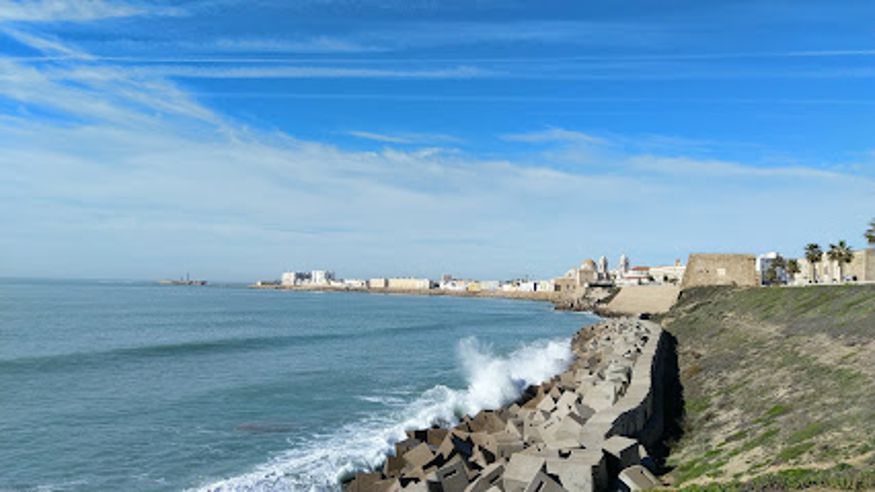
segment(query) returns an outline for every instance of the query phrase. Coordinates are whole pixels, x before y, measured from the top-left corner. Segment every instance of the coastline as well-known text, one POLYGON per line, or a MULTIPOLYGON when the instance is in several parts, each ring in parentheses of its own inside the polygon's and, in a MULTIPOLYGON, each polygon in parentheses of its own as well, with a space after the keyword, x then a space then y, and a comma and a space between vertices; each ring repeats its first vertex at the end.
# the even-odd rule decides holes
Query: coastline
POLYGON ((250 289, 307 292, 339 292, 384 295, 444 296, 451 297, 484 298, 520 300, 550 302, 556 304, 566 297, 556 292, 516 292, 494 291, 455 291, 436 289, 380 289, 333 287, 328 286, 312 287, 301 287, 274 285, 248 285, 250 289))
POLYGON ((518 398, 502 406, 463 416, 455 426, 408 430, 406 439, 396 443, 380 469, 358 473, 342 486, 348 492, 391 492, 404 490, 485 491, 501 483, 504 491, 543 490, 559 491, 604 490, 620 481, 627 485, 662 485, 654 476, 659 464, 649 451, 657 449, 663 433, 662 395, 667 338, 658 323, 624 317, 611 319, 580 329, 570 342, 573 357, 567 369, 542 383, 526 387, 518 398))

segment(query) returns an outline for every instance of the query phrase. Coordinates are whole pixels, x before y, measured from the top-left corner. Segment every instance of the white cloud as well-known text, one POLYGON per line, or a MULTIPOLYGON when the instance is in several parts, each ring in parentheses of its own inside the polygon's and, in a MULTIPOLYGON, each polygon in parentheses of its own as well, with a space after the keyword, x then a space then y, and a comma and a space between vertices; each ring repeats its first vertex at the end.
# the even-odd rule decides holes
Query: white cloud
POLYGON ((328 36, 317 36, 312 38, 300 39, 258 38, 235 39, 231 38, 219 39, 211 43, 192 43, 184 46, 190 49, 201 51, 208 51, 257 52, 280 53, 304 53, 315 54, 338 53, 364 53, 386 51, 384 47, 328 36))
POLYGON ((608 142, 606 139, 580 132, 558 128, 550 128, 545 130, 523 133, 502 135, 501 138, 508 141, 533 143, 540 142, 565 142, 595 144, 602 145, 608 142))
POLYGON ((411 79, 464 79, 496 76, 497 72, 470 66, 456 66, 440 68, 412 69, 388 68, 368 68, 333 66, 279 65, 273 64, 262 66, 230 67, 177 65, 153 65, 128 68, 131 72, 156 77, 219 78, 225 79, 254 78, 386 78, 411 79))
POLYGON ((462 141, 457 137, 450 135, 435 133, 412 133, 406 132, 394 134, 370 132, 370 131, 353 130, 346 133, 352 136, 363 139, 386 143, 405 144, 444 143, 458 143, 462 141))
POLYGON ((827 180, 828 179, 846 179, 847 175, 827 170, 799 166, 789 167, 773 167, 749 166, 738 163, 714 159, 695 159, 684 157, 665 157, 650 155, 642 155, 629 158, 628 162, 630 166, 643 171, 649 171, 678 176, 735 177, 768 178, 806 178, 827 180))
MULTIPOLYGON (((247 280, 275 275, 290 264, 301 268, 332 267, 344 275, 397 274, 436 275, 445 271, 488 277, 559 274, 582 257, 622 251, 654 261, 667 261, 694 249, 771 249, 813 240, 808 223, 825 224, 822 234, 843 233, 856 218, 836 211, 872 208, 874 181, 858 175, 792 168, 765 170, 736 163, 624 154, 605 157, 610 172, 589 169, 561 170, 550 159, 563 157, 556 153, 525 160, 493 159, 429 148, 411 151, 389 145, 382 151, 352 151, 338 146, 252 130, 214 112, 168 80, 145 73, 76 63, 60 68, 39 68, 0 58, 0 96, 26 108, 40 108, 64 117, 41 118, 10 113, 0 119, 0 229, 7 232, 0 237, 0 275, 163 277, 188 270, 211 277, 247 280)), ((557 127, 538 132, 506 137, 518 141, 610 148, 611 140, 557 127)), ((427 138, 421 134, 384 134, 358 130, 358 136, 391 144, 427 138)))
POLYGON ((182 9, 166 7, 157 8, 123 2, 113 2, 101 0, 0 0, 0 21, 45 22, 61 22, 65 21, 82 22, 114 18, 144 15, 182 15, 182 9))

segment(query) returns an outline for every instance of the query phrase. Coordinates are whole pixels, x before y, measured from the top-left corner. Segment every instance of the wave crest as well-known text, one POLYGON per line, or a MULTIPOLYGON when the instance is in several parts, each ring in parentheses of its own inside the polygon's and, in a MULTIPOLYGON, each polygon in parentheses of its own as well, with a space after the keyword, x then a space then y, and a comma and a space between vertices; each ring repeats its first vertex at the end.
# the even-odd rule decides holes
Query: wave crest
POLYGON ((408 404, 382 415, 376 415, 365 420, 346 425, 331 434, 315 436, 304 445, 283 452, 251 472, 203 486, 198 490, 219 492, 304 491, 320 492, 339 490, 339 482, 359 471, 378 467, 393 449, 394 443, 404 439, 406 430, 424 428, 434 425, 453 425, 465 414, 472 415, 484 409, 496 408, 518 398, 527 385, 539 383, 562 371, 570 364, 572 357, 569 340, 545 340, 534 342, 504 356, 495 355, 490 345, 480 343, 474 336, 459 341, 457 355, 467 381, 466 390, 455 390, 440 384, 431 388, 408 404))

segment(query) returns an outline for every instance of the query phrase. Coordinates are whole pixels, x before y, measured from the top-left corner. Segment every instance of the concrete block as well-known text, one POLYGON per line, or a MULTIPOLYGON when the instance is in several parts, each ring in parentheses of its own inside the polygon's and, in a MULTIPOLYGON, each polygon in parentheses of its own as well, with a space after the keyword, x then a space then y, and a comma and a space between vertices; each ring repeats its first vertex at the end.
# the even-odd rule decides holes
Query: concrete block
MULTIPOLYGON (((527 421, 536 424, 540 424, 547 421, 551 415, 548 411, 539 410, 535 410, 535 411, 529 414, 527 421)), ((550 400, 549 398, 545 398, 545 400, 550 400)))
POLYGON ((538 429, 537 425, 529 422, 524 424, 523 431, 523 443, 529 444, 542 443, 543 441, 538 429))
POLYGON ((439 447, 443 440, 449 432, 447 429, 441 428, 431 428, 427 430, 426 437, 426 443, 434 447, 439 447))
POLYGON ((437 481, 440 485, 442 492, 463 492, 469 483, 466 468, 463 462, 459 457, 456 457, 438 469, 435 474, 437 481))
POLYGON ((580 447, 582 435, 584 428, 585 420, 574 414, 568 414, 560 420, 551 428, 542 432, 541 435, 545 444, 550 447, 558 449, 566 449, 580 447))
POLYGON ((389 477, 396 477, 400 476, 403 469, 407 462, 400 456, 387 456, 386 460, 383 467, 383 474, 389 477))
POLYGON ((498 434, 494 436, 496 445, 494 454, 496 459, 509 459, 512 455, 512 454, 523 450, 525 447, 524 443, 522 439, 511 434, 498 434))
POLYGON ((581 491, 604 490, 607 486, 607 475, 604 464, 604 456, 601 451, 580 449, 571 451, 567 457, 546 460, 546 471, 551 475, 556 476, 563 487, 570 491, 581 491))
POLYGON ((418 481, 416 482, 412 482, 404 486, 402 489, 405 492, 430 492, 427 483, 424 481, 418 481))
POLYGON ((506 425, 505 421, 499 418, 493 411, 483 410, 473 417, 468 423, 468 425, 472 432, 484 432, 491 433, 501 431, 506 425))
POLYGON ((572 391, 567 391, 563 392, 559 399, 556 401, 554 413, 558 413, 563 416, 570 412, 580 396, 572 391))
POLYGON ((600 411, 609 408, 614 405, 618 399, 620 386, 610 381, 600 381, 583 395, 583 403, 597 411, 600 411))
POLYGON ((435 458, 435 454, 431 450, 428 445, 424 443, 420 443, 420 444, 406 452, 403 456, 405 463, 405 471, 423 467, 435 458))
POLYGON ((460 454, 464 457, 470 457, 473 450, 474 445, 470 438, 468 433, 461 432, 457 430, 453 430, 447 434, 438 449, 437 454, 443 457, 444 460, 449 460, 453 454, 460 454))
POLYGON ((500 416, 506 420, 512 417, 517 417, 518 413, 521 408, 520 404, 514 403, 504 409, 503 415, 500 416))
POLYGON ((621 471, 618 478, 623 485, 631 492, 647 490, 653 489, 658 487, 662 487, 662 483, 647 469, 640 465, 636 465, 627 468, 621 471))
POLYGON ((556 427, 561 420, 559 416, 550 416, 552 417, 537 426, 538 433, 544 441, 551 437, 556 427))
POLYGON ((543 469, 545 462, 545 458, 524 453, 515 453, 505 467, 502 481, 503 483, 505 492, 523 492, 527 487, 543 469))
POLYGON ((478 446, 488 450, 494 454, 495 454, 496 444, 496 438, 494 434, 489 434, 485 432, 476 432, 469 435, 469 438, 475 446, 478 446))
POLYGON ((522 404, 522 408, 534 409, 541 401, 546 395, 546 393, 543 386, 539 386, 535 387, 531 386, 527 388, 525 395, 528 396, 532 390, 533 392, 529 398, 522 404))
POLYGON ((638 447, 639 443, 635 440, 627 437, 619 436, 612 436, 602 443, 602 447, 606 454, 608 469, 611 474, 619 473, 619 471, 626 468, 640 463, 640 459, 638 447))
POLYGON ((517 417, 520 419, 524 421, 525 420, 532 414, 534 410, 531 408, 520 407, 520 408, 517 412, 517 417))
POLYGON ((523 426, 523 420, 515 418, 507 421, 504 431, 504 433, 514 436, 521 439, 523 434, 522 432, 523 426))
POLYGON ((360 473, 348 484, 345 490, 348 492, 397 492, 401 490, 400 482, 396 479, 383 479, 379 473, 360 473))
POLYGON ((504 465, 499 463, 493 463, 483 469, 477 478, 468 485, 464 492, 486 492, 493 487, 497 487, 501 484, 502 476, 504 469, 504 465))
POLYGON ((589 420, 596 412, 594 409, 588 406, 581 401, 580 401, 575 404, 572 413, 584 420, 589 420))
POLYGON ((560 485, 567 490, 577 492, 592 492, 598 490, 595 486, 591 474, 589 474, 587 469, 572 461, 565 459, 548 461, 547 468, 549 474, 557 477, 560 485))
POLYGON ((539 443, 530 446, 521 451, 522 454, 526 454, 534 456, 538 456, 546 459, 551 458, 559 458, 559 450, 557 449, 548 447, 545 443, 539 443))
POLYGON ((548 475, 541 470, 524 489, 524 492, 570 492, 564 488, 548 475))
POLYGON ((372 472, 368 473, 358 473, 351 481, 346 484, 345 489, 346 492, 365 492, 370 491, 374 484, 382 479, 382 475, 377 472, 372 472))
POLYGON ((419 445, 422 442, 414 438, 408 438, 398 442, 396 442, 394 446, 395 450, 395 455, 400 457, 408 451, 419 445))
POLYGON ((496 460, 496 456, 494 452, 485 449, 479 446, 475 446, 471 456, 468 461, 472 469, 483 469, 491 463, 492 463, 496 460))
POLYGON ((552 395, 548 395, 543 398, 540 402, 535 408, 540 411, 549 413, 553 411, 556 407, 555 400, 552 395))

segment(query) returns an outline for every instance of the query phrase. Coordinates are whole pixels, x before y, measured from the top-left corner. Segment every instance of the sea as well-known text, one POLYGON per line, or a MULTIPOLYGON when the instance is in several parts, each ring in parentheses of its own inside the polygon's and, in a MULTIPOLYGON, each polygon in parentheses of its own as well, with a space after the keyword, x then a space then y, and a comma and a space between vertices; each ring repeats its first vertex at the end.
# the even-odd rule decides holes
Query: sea
POLYGON ((455 422, 460 416, 513 401, 527 384, 541 382, 570 364, 569 339, 577 330, 598 320, 589 314, 554 311, 548 303, 497 299, 255 290, 241 285, 163 286, 151 282, 22 280, 0 279, 0 490, 77 491, 153 491, 176 490, 231 491, 332 491, 357 471, 378 465, 408 429, 455 422))

